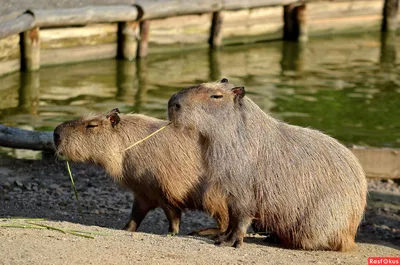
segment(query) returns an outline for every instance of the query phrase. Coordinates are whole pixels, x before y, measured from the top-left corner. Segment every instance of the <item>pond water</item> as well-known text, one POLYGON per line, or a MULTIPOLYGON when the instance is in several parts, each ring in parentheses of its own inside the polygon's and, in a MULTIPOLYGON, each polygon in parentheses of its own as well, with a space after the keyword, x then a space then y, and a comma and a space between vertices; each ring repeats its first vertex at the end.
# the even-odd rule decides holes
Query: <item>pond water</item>
POLYGON ((132 62, 112 60, 107 60, 43 68, 35 73, 15 73, 0 78, 0 123, 10 126, 40 130, 52 130, 60 123, 90 113, 103 113, 117 106, 124 113, 133 112, 146 114, 160 118, 166 118, 166 105, 169 98, 173 93, 187 86, 227 77, 232 84, 245 86, 248 94, 263 110, 278 118, 293 124, 319 129, 347 144, 396 147, 400 147, 400 65, 395 53, 400 48, 394 36, 366 35, 311 39, 306 45, 287 42, 271 42, 240 46, 227 47, 217 52, 211 52, 207 49, 151 55, 144 59, 132 62))

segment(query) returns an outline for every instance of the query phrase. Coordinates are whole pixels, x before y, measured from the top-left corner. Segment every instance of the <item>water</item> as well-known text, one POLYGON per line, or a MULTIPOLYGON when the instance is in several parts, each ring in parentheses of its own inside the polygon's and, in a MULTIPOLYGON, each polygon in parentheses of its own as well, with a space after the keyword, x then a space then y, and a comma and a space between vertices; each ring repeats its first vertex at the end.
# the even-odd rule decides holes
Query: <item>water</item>
POLYGON ((293 124, 319 129, 337 138, 345 144, 352 144, 376 146, 400 147, 400 68, 396 53, 400 45, 396 43, 395 37, 382 38, 378 35, 359 35, 359 36, 312 39, 305 45, 293 43, 273 42, 242 46, 227 47, 217 52, 210 52, 206 49, 177 53, 152 55, 145 59, 135 62, 108 60, 44 68, 34 73, 15 73, 0 78, 0 123, 10 126, 40 130, 52 130, 60 123, 90 113, 103 113, 117 106, 124 113, 133 112, 146 114, 160 118, 166 118, 166 105, 169 98, 173 93, 187 86, 227 77, 231 83, 245 86, 248 94, 265 111, 278 118, 293 124))

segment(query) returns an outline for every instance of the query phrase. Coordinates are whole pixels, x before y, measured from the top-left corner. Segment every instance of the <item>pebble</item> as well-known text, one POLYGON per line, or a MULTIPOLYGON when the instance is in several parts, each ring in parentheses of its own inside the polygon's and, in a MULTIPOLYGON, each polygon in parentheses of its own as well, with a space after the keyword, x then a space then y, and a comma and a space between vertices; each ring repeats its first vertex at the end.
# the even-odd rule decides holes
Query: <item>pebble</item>
POLYGON ((11 186, 12 185, 8 182, 4 182, 2 186, 4 189, 9 189, 11 186))
POLYGON ((52 184, 48 186, 48 188, 53 190, 58 189, 59 189, 60 186, 57 184, 52 184))
POLYGON ((18 187, 14 187, 13 190, 15 192, 21 192, 22 190, 22 189, 18 187))
POLYGON ((23 186, 22 182, 18 180, 15 180, 14 183, 16 186, 22 188, 23 186))

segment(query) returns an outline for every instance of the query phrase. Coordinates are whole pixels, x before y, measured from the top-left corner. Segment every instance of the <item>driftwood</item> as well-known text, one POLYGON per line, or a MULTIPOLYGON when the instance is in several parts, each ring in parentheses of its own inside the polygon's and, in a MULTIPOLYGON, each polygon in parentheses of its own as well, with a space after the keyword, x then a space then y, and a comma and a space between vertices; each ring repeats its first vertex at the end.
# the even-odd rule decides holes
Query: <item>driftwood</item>
POLYGON ((18 17, 4 22, 0 23, 0 38, 2 38, 15 34, 19 34, 19 33, 30 29, 34 27, 35 25, 35 21, 33 16, 29 13, 25 13, 18 17))
POLYGON ((8 127, 0 124, 0 146, 23 149, 40 150, 54 150, 53 145, 53 137, 52 132, 46 132, 32 131, 24 130, 16 128, 8 127))

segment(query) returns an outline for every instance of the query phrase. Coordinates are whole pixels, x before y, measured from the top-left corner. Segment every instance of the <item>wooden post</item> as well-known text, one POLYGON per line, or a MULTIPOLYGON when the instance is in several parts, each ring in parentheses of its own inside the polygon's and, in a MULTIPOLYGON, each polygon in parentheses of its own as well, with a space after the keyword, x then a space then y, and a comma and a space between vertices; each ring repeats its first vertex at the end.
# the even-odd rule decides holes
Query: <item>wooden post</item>
POLYGON ((36 115, 38 110, 40 95, 40 74, 39 70, 34 72, 28 72, 20 74, 20 87, 18 93, 18 108, 31 114, 36 115))
POLYGON ((209 61, 209 80, 213 81, 217 81, 221 78, 222 78, 221 74, 220 63, 219 55, 219 51, 213 50, 209 50, 209 57, 208 55, 209 61))
POLYGON ((282 43, 282 57, 280 63, 281 67, 282 75, 286 75, 288 73, 292 73, 294 72, 299 73, 303 71, 304 67, 304 44, 300 42, 292 42, 286 41, 282 43))
POLYGON ((140 22, 140 38, 137 52, 137 56, 138 58, 142 58, 146 56, 148 52, 149 31, 150 29, 150 22, 149 20, 145 20, 140 22))
POLYGON ((380 66, 382 70, 390 73, 391 71, 392 73, 395 68, 397 54, 396 47, 396 32, 382 32, 381 35, 380 59, 380 66))
POLYGON ((382 25, 381 29, 383 32, 396 31, 397 27, 397 17, 399 2, 399 0, 386 0, 384 1, 383 14, 383 18, 382 25))
POLYGON ((21 33, 20 34, 20 40, 21 62, 21 70, 34 71, 40 69, 40 44, 39 29, 40 28, 36 27, 32 29, 21 33))
POLYGON ((222 33, 223 15, 222 11, 218 11, 213 13, 212 18, 211 28, 210 31, 209 44, 211 48, 216 49, 222 46, 222 33))
POLYGON ((137 68, 136 74, 138 82, 137 85, 137 91, 134 97, 134 104, 133 111, 136 113, 140 113, 142 110, 142 106, 145 101, 145 97, 148 90, 148 70, 146 57, 142 59, 136 61, 136 70, 137 68))
POLYGON ((136 62, 129 61, 125 60, 118 60, 117 62, 116 77, 116 83, 117 91, 116 98, 120 101, 125 102, 129 102, 132 100, 129 96, 132 91, 134 87, 136 87, 135 83, 136 75, 136 62))
POLYGON ((123 59, 131 60, 135 59, 137 54, 138 30, 138 22, 119 22, 118 25, 118 46, 117 57, 123 59))
POLYGON ((295 4, 284 5, 284 34, 283 38, 284 40, 304 42, 308 40, 308 33, 307 20, 306 5, 304 4, 301 5, 295 4))

